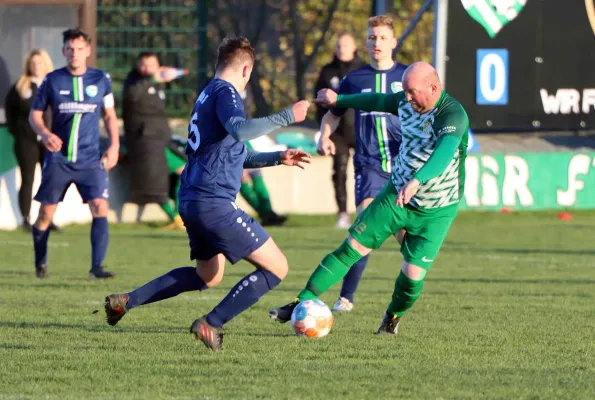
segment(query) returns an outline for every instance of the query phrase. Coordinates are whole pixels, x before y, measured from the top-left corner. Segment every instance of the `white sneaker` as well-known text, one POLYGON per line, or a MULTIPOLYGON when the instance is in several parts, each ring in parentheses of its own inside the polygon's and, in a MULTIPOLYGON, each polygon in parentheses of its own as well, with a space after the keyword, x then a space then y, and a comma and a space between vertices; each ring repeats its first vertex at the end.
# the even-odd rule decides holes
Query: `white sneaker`
POLYGON ((351 312, 354 306, 352 302, 351 302, 347 299, 343 297, 340 297, 335 304, 333 310, 339 312, 351 312))
POLYGON ((348 213, 340 213, 339 216, 335 225, 335 228, 340 229, 348 229, 351 225, 350 217, 348 213))

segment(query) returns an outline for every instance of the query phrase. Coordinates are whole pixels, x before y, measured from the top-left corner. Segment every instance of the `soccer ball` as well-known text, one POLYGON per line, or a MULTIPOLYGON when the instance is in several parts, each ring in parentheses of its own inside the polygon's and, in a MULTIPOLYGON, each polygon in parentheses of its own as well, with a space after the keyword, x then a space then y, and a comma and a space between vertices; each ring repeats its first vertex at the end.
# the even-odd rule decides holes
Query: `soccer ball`
POLYGON ((318 299, 306 300, 298 304, 291 315, 291 321, 292 327, 296 335, 301 336, 305 336, 310 338, 314 338, 326 336, 329 332, 333 323, 333 316, 331 311, 327 305, 318 299))

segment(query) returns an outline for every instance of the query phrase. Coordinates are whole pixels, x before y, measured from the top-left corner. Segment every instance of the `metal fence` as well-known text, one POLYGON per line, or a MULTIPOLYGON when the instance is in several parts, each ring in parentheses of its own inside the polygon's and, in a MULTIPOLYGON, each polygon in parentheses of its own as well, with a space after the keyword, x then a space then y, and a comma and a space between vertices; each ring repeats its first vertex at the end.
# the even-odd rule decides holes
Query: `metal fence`
POLYGON ((133 68, 137 55, 143 51, 151 51, 157 53, 163 65, 190 69, 190 75, 179 80, 167 84, 165 88, 167 109, 170 116, 187 116, 195 100, 199 80, 204 79, 206 69, 198 63, 206 29, 204 21, 207 3, 203 1, 187 0, 99 0, 97 10, 97 66, 111 74, 114 92, 120 105, 122 86, 129 71, 133 68))

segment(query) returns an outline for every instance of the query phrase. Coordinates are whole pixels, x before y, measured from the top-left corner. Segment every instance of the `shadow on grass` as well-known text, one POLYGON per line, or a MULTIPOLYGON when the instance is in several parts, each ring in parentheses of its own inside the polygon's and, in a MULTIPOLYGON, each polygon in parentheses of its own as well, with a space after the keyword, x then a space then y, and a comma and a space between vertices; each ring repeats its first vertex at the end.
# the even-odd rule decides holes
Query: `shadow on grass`
POLYGON ((35 346, 25 345, 19 345, 3 343, 0 343, 0 349, 17 350, 24 350, 33 349, 34 347, 35 346))
POLYGON ((432 278, 429 274, 428 277, 424 280, 434 282, 442 282, 465 283, 478 283, 487 284, 491 283, 500 284, 561 284, 584 285, 591 285, 595 284, 595 280, 583 279, 505 279, 483 278, 432 278))
POLYGON ((39 329, 79 330, 94 332, 117 333, 124 333, 128 334, 132 333, 153 334, 170 334, 175 333, 188 334, 188 327, 165 327, 161 326, 131 327, 117 328, 105 325, 77 324, 55 323, 18 322, 12 321, 0 321, 0 328, 39 329))

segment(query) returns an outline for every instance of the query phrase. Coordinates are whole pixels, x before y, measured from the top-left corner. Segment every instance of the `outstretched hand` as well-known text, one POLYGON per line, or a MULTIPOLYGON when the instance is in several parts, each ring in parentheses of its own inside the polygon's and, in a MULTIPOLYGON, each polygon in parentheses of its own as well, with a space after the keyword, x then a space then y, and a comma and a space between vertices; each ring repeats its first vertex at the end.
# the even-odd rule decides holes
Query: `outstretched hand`
POLYGON ((312 102, 320 105, 326 108, 330 108, 335 106, 337 99, 338 95, 333 90, 329 89, 322 89, 317 92, 317 97, 312 102))
POLYGON ((287 149, 289 150, 282 151, 280 155, 281 157, 281 162, 285 165, 292 166, 296 166, 304 170, 305 164, 311 164, 310 158, 311 158, 310 154, 300 150, 292 149, 287 149))

